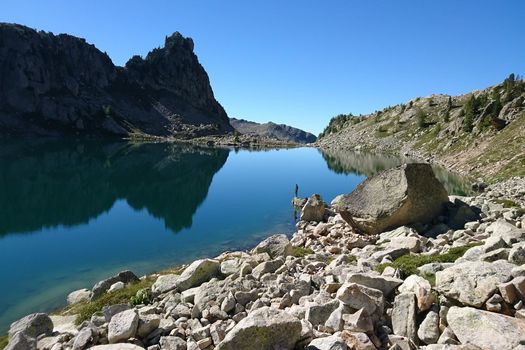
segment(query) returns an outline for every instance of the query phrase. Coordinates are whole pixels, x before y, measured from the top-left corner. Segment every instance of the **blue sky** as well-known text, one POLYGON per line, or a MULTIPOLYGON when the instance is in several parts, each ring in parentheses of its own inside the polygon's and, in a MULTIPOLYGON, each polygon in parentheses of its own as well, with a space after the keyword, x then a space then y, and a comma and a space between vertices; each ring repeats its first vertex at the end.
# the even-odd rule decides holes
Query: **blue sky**
POLYGON ((216 97, 230 115, 262 122, 269 120, 291 124, 316 133, 320 132, 332 116, 341 113, 367 113, 417 97, 437 93, 460 94, 500 82, 511 72, 525 74, 525 0, 458 0, 422 1, 364 0, 360 1, 278 0, 214 0, 156 1, 0 0, 0 21, 20 23, 37 29, 80 36, 109 54, 115 64, 122 65, 134 54, 145 55, 151 48, 162 46, 165 36, 177 31, 194 39, 196 53, 209 75, 216 97))

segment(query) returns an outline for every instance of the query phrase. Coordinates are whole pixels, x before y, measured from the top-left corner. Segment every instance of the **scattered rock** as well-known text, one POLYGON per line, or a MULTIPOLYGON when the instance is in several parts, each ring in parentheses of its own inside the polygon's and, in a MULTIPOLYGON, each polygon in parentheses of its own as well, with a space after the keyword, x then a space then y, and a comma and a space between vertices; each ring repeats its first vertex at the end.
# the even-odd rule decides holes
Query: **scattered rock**
POLYGON ((35 338, 42 334, 48 335, 52 333, 53 329, 53 322, 47 314, 43 313, 35 313, 24 317, 21 319, 11 324, 8 334, 9 340, 17 333, 21 332, 28 336, 28 337, 35 338))
POLYGON ((318 222, 323 221, 325 210, 325 204, 320 195, 319 194, 315 194, 308 198, 306 203, 303 207, 301 213, 301 220, 306 221, 313 221, 318 222))
POLYGON ((67 304, 70 305, 75 304, 81 302, 88 301, 91 299, 92 293, 90 290, 83 288, 85 289, 81 289, 71 292, 67 297, 67 304))
POLYGON ((401 293, 395 297, 395 299, 391 317, 394 334, 407 337, 413 341, 416 341, 417 337, 416 316, 417 312, 416 303, 416 295, 413 293, 401 293))
POLYGON ((125 341, 130 338, 135 336, 139 322, 139 317, 135 310, 127 310, 119 313, 113 316, 110 321, 108 327, 108 341, 113 344, 125 341))
POLYGON ((271 236, 264 240, 255 247, 252 252, 255 254, 262 253, 269 253, 270 257, 275 258, 279 256, 287 256, 292 254, 292 247, 287 237, 283 234, 271 236))

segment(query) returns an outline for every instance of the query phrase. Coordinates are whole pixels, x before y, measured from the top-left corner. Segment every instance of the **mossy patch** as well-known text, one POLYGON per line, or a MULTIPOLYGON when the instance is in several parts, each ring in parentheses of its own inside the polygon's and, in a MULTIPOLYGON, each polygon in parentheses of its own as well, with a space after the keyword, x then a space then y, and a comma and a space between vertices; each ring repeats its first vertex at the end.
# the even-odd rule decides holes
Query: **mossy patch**
POLYGON ((498 204, 500 204, 505 208, 520 207, 517 203, 511 200, 505 199, 495 199, 494 202, 498 204))
POLYGON ((143 289, 150 289, 155 280, 152 276, 145 279, 134 283, 128 284, 122 289, 109 293, 104 293, 102 296, 95 300, 90 302, 82 302, 65 308, 59 313, 66 315, 77 315, 75 323, 79 324, 86 320, 89 320, 96 312, 101 312, 104 306, 110 306, 110 305, 131 303, 133 298, 136 296, 137 292, 143 289))
POLYGON ((386 263, 378 265, 376 268, 378 272, 382 273, 386 267, 392 267, 401 271, 404 276, 408 276, 414 274, 419 274, 418 267, 431 263, 442 263, 453 262, 465 254, 465 252, 472 247, 480 245, 480 242, 459 247, 453 247, 449 249, 449 251, 443 254, 433 256, 409 254, 400 257, 396 259, 391 263, 386 263))
POLYGON ((311 248, 299 247, 292 247, 292 253, 291 255, 295 257, 304 257, 310 254, 314 253, 314 252, 311 248))
POLYGON ((7 348, 8 342, 8 336, 6 335, 2 336, 0 336, 0 350, 5 348, 6 346, 7 348))

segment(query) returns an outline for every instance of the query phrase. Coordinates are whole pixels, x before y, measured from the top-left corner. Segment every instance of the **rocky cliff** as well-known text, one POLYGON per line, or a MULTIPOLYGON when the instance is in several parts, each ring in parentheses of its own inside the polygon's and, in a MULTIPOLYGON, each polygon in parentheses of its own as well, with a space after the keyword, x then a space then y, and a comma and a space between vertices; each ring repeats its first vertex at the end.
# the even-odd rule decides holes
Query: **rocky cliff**
POLYGON ((422 157, 439 163, 452 170, 489 181, 505 179, 515 175, 525 175, 525 106, 525 82, 511 74, 503 83, 480 91, 475 91, 461 96, 434 95, 416 99, 363 116, 340 115, 332 119, 318 140, 318 144, 321 148, 364 149, 422 157))
POLYGON ((225 111, 215 99, 206 73, 193 52, 193 41, 177 32, 166 38, 164 47, 152 50, 145 58, 136 56, 129 60, 124 67, 115 66, 109 57, 83 39, 64 34, 56 35, 31 29, 20 25, 0 23, 0 135, 41 135, 46 136, 81 135, 147 135, 188 138, 197 136, 228 133, 233 130, 229 124, 225 111))
POLYGON ((307 144, 305 143, 312 143, 316 141, 316 136, 312 134, 290 126, 282 124, 276 124, 272 122, 264 123, 262 124, 242 119, 229 118, 231 125, 239 132, 244 135, 257 136, 264 138, 274 139, 282 141, 307 144))

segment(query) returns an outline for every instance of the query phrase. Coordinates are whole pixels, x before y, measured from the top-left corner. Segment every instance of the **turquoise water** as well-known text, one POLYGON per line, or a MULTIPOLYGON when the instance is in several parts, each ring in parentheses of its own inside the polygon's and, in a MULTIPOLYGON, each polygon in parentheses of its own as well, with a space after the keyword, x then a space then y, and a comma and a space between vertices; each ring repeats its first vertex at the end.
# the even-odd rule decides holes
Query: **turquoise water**
MULTIPOLYGON (((307 148, 255 151, 206 148, 162 143, 152 144, 134 144, 122 142, 75 141, 5 142, 0 143, 0 274, 3 286, 0 301, 0 331, 4 332, 11 322, 29 313, 50 311, 64 305, 67 293, 80 288, 90 288, 97 281, 124 269, 130 269, 139 275, 156 271, 201 257, 214 256, 225 250, 248 249, 266 236, 276 233, 292 233, 294 229, 294 213, 290 203, 296 182, 301 196, 320 193, 327 202, 340 193, 349 192, 367 176, 400 163, 401 159, 363 154, 329 152, 324 155, 314 148, 307 148)), ((452 192, 462 192, 458 180, 442 171, 446 182, 452 192)))

